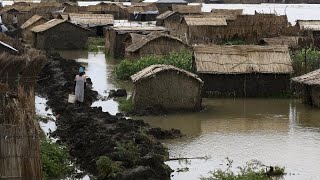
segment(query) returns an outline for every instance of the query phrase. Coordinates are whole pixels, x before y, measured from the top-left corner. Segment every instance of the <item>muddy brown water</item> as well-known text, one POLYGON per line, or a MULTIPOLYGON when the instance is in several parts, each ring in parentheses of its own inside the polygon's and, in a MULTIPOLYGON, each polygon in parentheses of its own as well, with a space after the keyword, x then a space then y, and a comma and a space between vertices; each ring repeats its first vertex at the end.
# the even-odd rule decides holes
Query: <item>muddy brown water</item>
MULTIPOLYGON (((188 167, 190 171, 181 173, 174 172, 172 179, 176 180, 197 179, 201 176, 206 176, 209 171, 218 168, 225 168, 226 161, 225 158, 228 157, 234 161, 234 167, 239 166, 243 166, 248 161, 255 159, 260 161, 266 165, 274 165, 285 166, 288 174, 284 179, 320 179, 320 109, 315 109, 304 105, 297 99, 221 99, 203 99, 203 104, 205 108, 202 112, 177 114, 173 115, 140 117, 152 126, 166 129, 175 128, 180 129, 186 136, 180 139, 170 140, 163 141, 169 149, 170 157, 202 157, 206 156, 211 158, 207 160, 193 160, 186 162, 180 161, 170 161, 166 163, 173 169, 188 167)), ((63 52, 63 57, 68 57, 82 63, 86 68, 86 73, 92 80, 95 89, 104 96, 108 95, 105 90, 120 88, 125 88, 131 92, 131 83, 127 82, 117 81, 114 77, 112 71, 119 60, 110 59, 105 57, 104 53, 91 53, 75 51, 63 52)), ((112 100, 94 102, 93 106, 102 106, 103 110, 114 114, 118 112, 118 103, 112 100)))

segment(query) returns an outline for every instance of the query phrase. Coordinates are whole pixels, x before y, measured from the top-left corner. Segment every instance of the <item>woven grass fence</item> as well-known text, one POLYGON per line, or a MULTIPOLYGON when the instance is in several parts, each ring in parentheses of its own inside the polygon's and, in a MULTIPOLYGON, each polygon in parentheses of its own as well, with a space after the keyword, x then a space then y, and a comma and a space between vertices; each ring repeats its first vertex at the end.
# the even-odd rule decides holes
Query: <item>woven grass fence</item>
POLYGON ((0 55, 0 74, 4 75, 0 80, 0 179, 29 179, 33 180, 42 179, 42 168, 40 156, 40 150, 39 127, 35 119, 34 86, 36 75, 41 69, 41 68, 45 62, 45 57, 33 51, 28 54, 22 56, 0 55))

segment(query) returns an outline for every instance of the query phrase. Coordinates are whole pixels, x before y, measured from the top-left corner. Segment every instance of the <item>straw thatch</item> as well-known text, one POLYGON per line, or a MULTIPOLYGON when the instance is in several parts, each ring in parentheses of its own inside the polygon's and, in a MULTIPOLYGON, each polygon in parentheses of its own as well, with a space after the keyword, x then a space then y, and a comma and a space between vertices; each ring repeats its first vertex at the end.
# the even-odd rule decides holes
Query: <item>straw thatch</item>
POLYGON ((176 71, 174 72, 185 74, 186 76, 191 77, 200 82, 201 83, 203 83, 203 81, 196 75, 192 73, 176 67, 171 65, 157 64, 156 65, 152 65, 142 70, 135 74, 130 77, 134 84, 140 81, 145 79, 154 77, 154 75, 160 72, 167 71, 176 71))
POLYGON ((47 20, 41 16, 37 15, 35 15, 33 16, 23 24, 21 25, 21 29, 26 29, 27 28, 38 21, 42 19, 47 20))
POLYGON ((299 45, 299 40, 303 38, 302 37, 296 36, 278 36, 280 37, 268 38, 263 38, 262 42, 263 41, 266 45, 286 45, 290 47, 298 47, 299 45))
POLYGON ((128 12, 131 13, 137 13, 154 14, 158 14, 158 10, 155 4, 153 3, 136 3, 128 7, 128 12))
POLYGON ((139 31, 141 32, 146 31, 167 31, 167 28, 160 26, 120 26, 118 27, 113 27, 114 30, 120 33, 130 32, 139 31))
POLYGON ((69 18, 69 14, 67 13, 58 13, 55 18, 55 16, 54 15, 55 19, 57 19, 68 20, 69 18))
POLYGON ((179 4, 179 3, 183 4, 187 4, 188 2, 184 0, 159 0, 155 2, 158 4, 172 4, 170 3, 175 4, 179 4))
POLYGON ((161 20, 165 19, 176 13, 177 12, 171 11, 165 11, 165 12, 157 16, 156 19, 159 20, 157 19, 161 20))
POLYGON ((257 73, 268 73, 285 74, 292 73, 293 70, 289 53, 287 46, 261 46, 249 45, 227 46, 195 46, 194 51, 196 71, 199 73, 220 74, 234 74, 257 73))
POLYGON ((301 76, 295 77, 291 79, 292 81, 303 84, 316 86, 320 86, 320 69, 313 71, 309 73, 305 74, 301 76))
POLYGON ((178 12, 182 14, 197 14, 201 13, 201 11, 202 5, 184 5, 174 4, 172 5, 172 9, 174 12, 178 12))
POLYGON ((225 20, 236 20, 237 16, 242 15, 243 13, 243 9, 213 9, 210 14, 211 15, 217 17, 223 17, 227 19, 225 20))
POLYGON ((131 43, 133 44, 139 42, 140 40, 146 36, 146 35, 139 34, 135 33, 130 33, 131 43))
POLYGON ((320 31, 320 20, 299 20, 298 19, 297 24, 300 28, 302 30, 320 31))
MULTIPOLYGON (((180 42, 181 44, 185 44, 182 40, 176 37, 170 36, 170 35, 159 32, 154 32, 142 37, 141 38, 139 41, 137 41, 126 48, 126 51, 129 52, 135 52, 147 44, 158 39, 159 38, 163 38, 163 37, 176 41, 180 42)), ((156 49, 153 51, 157 51, 156 49)))
POLYGON ((31 29, 33 30, 30 31, 38 33, 40 32, 43 32, 56 26, 64 22, 65 22, 65 20, 57 19, 53 19, 41 25, 37 26, 31 29))
POLYGON ((190 26, 227 26, 227 23, 225 18, 214 17, 202 16, 185 16, 184 19, 187 25, 190 26))
POLYGON ((114 20, 113 15, 109 14, 85 14, 73 13, 69 13, 69 21, 72 23, 86 27, 90 27, 103 26, 112 25, 114 24, 114 20))

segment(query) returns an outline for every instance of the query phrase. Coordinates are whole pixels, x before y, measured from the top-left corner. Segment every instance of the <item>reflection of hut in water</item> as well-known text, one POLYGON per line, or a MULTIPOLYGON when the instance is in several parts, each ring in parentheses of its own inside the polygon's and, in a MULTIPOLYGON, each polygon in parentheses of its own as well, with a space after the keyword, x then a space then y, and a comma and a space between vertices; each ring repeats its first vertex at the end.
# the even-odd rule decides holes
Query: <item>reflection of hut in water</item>
POLYGON ((21 26, 22 31, 23 29, 22 36, 23 34, 23 39, 27 42, 32 42, 32 34, 31 29, 34 27, 44 23, 48 21, 47 19, 43 18, 43 17, 38 15, 34 15, 23 24, 21 26))
POLYGON ((134 85, 133 96, 133 104, 135 112, 144 112, 149 111, 154 112, 154 110, 172 111, 185 110, 196 111, 201 109, 201 94, 202 80, 194 74, 170 65, 152 65, 131 76, 134 85))
POLYGON ((159 26, 119 26, 117 27, 110 27, 106 29, 105 34, 105 44, 106 52, 110 55, 116 58, 120 58, 125 56, 125 49, 126 39, 130 36, 130 32, 131 33, 146 35, 152 32, 158 31, 162 32, 166 32, 167 30, 166 28, 159 26))
POLYGON ((290 75, 293 71, 289 52, 287 46, 265 46, 243 45, 239 45, 237 46, 194 46, 194 66, 195 70, 205 82, 204 87, 204 91, 209 95, 222 95, 242 97, 271 96, 280 95, 288 92, 290 75))
POLYGON ((95 35, 99 36, 103 36, 104 30, 102 29, 108 26, 113 26, 114 22, 114 20, 113 15, 109 14, 91 14, 69 13, 68 18, 69 16, 69 21, 74 24, 79 25, 83 27, 88 28, 95 32, 95 35))
POLYGON ((320 107, 320 69, 313 71, 304 75, 298 77, 292 78, 292 81, 302 84, 303 87, 302 90, 304 101, 307 104, 309 104, 313 106, 320 107))
POLYGON ((128 7, 129 17, 129 21, 155 21, 158 14, 158 10, 154 3, 137 3, 128 7))
POLYGON ((129 57, 135 57, 133 58, 140 57, 150 55, 167 55, 171 53, 172 52, 178 52, 182 50, 183 49, 188 49, 190 45, 188 45, 181 40, 175 37, 159 32, 154 32, 142 37, 137 41, 126 48, 126 56, 129 57))
POLYGON ((81 27, 60 19, 53 19, 41 25, 35 27, 31 30, 33 34, 33 46, 40 49, 83 49, 85 48, 90 30, 81 27))

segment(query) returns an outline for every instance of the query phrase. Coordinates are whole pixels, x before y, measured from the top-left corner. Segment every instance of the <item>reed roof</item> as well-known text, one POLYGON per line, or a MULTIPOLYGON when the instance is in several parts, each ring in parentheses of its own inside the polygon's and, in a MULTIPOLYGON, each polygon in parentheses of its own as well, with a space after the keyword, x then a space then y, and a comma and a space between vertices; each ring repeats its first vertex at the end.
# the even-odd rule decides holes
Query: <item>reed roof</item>
POLYGON ((172 9, 174 12, 178 12, 182 14, 194 14, 201 13, 201 11, 202 5, 184 5, 174 4, 172 5, 172 9))
POLYGON ((299 83, 308 85, 312 85, 319 86, 320 84, 320 69, 313 71, 308 73, 301 76, 295 77, 291 79, 293 81, 299 83))
POLYGON ((152 41, 154 41, 158 39, 159 38, 166 38, 178 41, 182 43, 182 44, 186 44, 183 41, 176 37, 170 36, 170 35, 159 32, 154 32, 142 37, 141 37, 139 41, 137 41, 126 48, 126 51, 129 52, 135 52, 140 49, 147 44, 152 41))
POLYGON ((289 53, 288 47, 279 45, 275 46, 268 46, 246 45, 222 46, 217 45, 207 46, 202 45, 194 47, 194 52, 196 69, 198 73, 219 74, 235 74, 258 73, 266 73, 287 74, 293 72, 292 64, 289 53))
POLYGON ((73 13, 69 13, 68 17, 69 17, 70 22, 72 22, 72 23, 87 27, 93 27, 98 26, 113 25, 114 23, 114 19, 113 15, 109 14, 87 14, 73 13))
POLYGON ((26 29, 27 28, 41 19, 43 19, 47 20, 41 16, 37 15, 35 15, 33 16, 24 23, 21 25, 21 29, 26 29))
POLYGON ((167 28, 166 28, 162 26, 120 26, 116 27, 113 27, 114 30, 118 32, 136 32, 153 31, 167 31, 167 28))
POLYGON ((131 13, 137 13, 154 14, 158 14, 158 10, 155 4, 153 3, 137 3, 135 4, 134 4, 128 7, 128 12, 131 13))
POLYGON ((238 16, 243 14, 243 9, 213 9, 210 14, 211 15, 218 17, 223 17, 227 19, 228 20, 235 20, 237 17, 238 16))
POLYGON ((43 24, 37 26, 31 29, 33 30, 30 30, 37 33, 39 32, 43 32, 60 24, 64 22, 65 22, 65 20, 57 19, 53 19, 43 24))
POLYGON ((142 70, 131 76, 131 81, 132 79, 133 83, 136 83, 142 80, 154 77, 157 73, 165 71, 174 71, 178 73, 181 73, 185 75, 194 79, 202 84, 203 82, 198 76, 192 73, 176 67, 171 65, 157 64, 156 65, 152 65, 142 70))
POLYGON ((268 38, 263 38, 263 41, 268 45, 286 45, 290 47, 297 47, 299 44, 299 39, 302 37, 296 36, 278 36, 280 37, 268 38))
POLYGON ((184 19, 185 20, 187 25, 190 26, 226 26, 227 24, 226 19, 222 17, 218 17, 202 16, 185 16, 184 19))
POLYGON ((298 20, 297 23, 301 30, 305 30, 320 31, 320 20, 298 20))
POLYGON ((145 35, 134 33, 130 33, 131 41, 132 44, 138 42, 139 41, 147 35, 145 35))
POLYGON ((157 17, 155 18, 160 20, 161 19, 165 19, 176 13, 177 12, 171 11, 165 11, 165 12, 157 16, 157 17))

